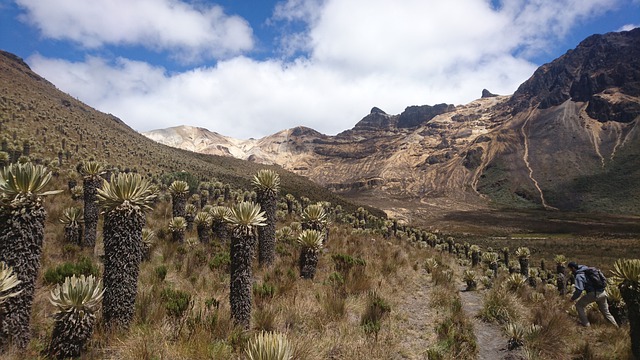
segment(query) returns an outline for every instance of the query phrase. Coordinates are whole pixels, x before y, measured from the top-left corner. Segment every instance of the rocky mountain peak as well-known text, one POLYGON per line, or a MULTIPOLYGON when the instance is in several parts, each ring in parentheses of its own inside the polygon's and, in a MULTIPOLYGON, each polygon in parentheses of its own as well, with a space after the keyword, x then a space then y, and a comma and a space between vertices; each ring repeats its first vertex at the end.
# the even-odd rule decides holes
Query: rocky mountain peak
POLYGON ((386 112, 385 112, 377 107, 373 107, 370 112, 370 114, 381 114, 386 115, 386 112))
POLYGON ((298 126, 291 129, 290 135, 294 137, 300 137, 304 136, 319 137, 323 136, 321 133, 313 129, 303 126, 298 126))
POLYGON ((499 95, 495 94, 492 93, 488 90, 483 88, 481 98, 484 98, 495 97, 499 95))
MULTIPOLYGON (((353 131, 369 131, 388 130, 396 127, 397 120, 397 116, 391 116, 382 110, 376 107, 373 107, 368 115, 363 118, 354 126, 353 131)), ((348 130, 340 134, 350 134, 352 130, 348 130)))
POLYGON ((441 103, 433 106, 426 105, 418 106, 409 106, 399 115, 398 124, 397 123, 398 128, 411 128, 419 126, 427 122, 437 116, 455 110, 455 106, 450 104, 441 103))
POLYGON ((558 59, 541 67, 511 96, 496 96, 484 88, 481 99, 457 106, 446 104, 409 106, 400 114, 390 115, 376 106, 352 128, 334 136, 324 135, 305 127, 289 129, 262 139, 245 141, 222 139, 201 144, 201 151, 281 166, 331 189, 349 196, 361 197, 385 205, 385 199, 394 199, 420 207, 427 206, 430 212, 471 209, 485 206, 488 200, 508 206, 581 211, 637 211, 638 198, 628 194, 640 193, 640 133, 636 130, 640 115, 640 30, 590 37, 558 59))
POLYGON ((569 50, 566 54, 555 60, 538 68, 530 79, 521 85, 511 98, 510 103, 516 113, 530 106, 545 109, 559 105, 570 99, 577 102, 589 102, 588 112, 590 116, 601 121, 612 121, 627 122, 633 120, 640 112, 640 106, 635 101, 626 101, 624 95, 636 97, 640 95, 640 27, 630 31, 608 33, 604 35, 593 35, 584 40, 573 50, 569 50))

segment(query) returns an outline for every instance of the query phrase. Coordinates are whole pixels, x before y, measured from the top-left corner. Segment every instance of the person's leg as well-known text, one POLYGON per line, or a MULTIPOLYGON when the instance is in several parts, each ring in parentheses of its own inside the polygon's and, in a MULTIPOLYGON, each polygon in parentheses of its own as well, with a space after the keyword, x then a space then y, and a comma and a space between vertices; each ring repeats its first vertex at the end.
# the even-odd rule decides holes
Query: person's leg
POLYGON ((617 327, 618 327, 618 325, 615 319, 611 314, 609 311, 607 300, 607 295, 606 291, 603 292, 597 295, 596 300, 597 303, 600 311, 607 320, 611 323, 617 327))
POLYGON ((595 294, 593 292, 587 293, 578 300, 575 305, 577 311, 579 316, 580 321, 583 326, 590 326, 588 318, 586 314, 585 307, 596 300, 595 294))

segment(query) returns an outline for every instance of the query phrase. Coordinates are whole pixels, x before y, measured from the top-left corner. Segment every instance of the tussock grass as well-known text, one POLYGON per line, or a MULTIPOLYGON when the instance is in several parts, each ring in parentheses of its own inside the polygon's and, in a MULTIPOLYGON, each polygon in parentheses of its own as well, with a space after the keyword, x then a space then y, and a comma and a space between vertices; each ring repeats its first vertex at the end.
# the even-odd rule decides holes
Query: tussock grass
POLYGON ((522 306, 514 295, 501 288, 495 287, 485 294, 483 301, 483 307, 478 315, 483 321, 494 322, 500 324, 505 324, 519 320, 522 306))

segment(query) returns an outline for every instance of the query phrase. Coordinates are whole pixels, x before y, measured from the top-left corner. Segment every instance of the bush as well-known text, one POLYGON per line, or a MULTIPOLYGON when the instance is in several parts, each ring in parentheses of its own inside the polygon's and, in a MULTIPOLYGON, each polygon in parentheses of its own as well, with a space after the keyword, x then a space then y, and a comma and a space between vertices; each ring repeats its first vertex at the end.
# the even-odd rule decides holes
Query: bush
POLYGON ((253 294, 257 305, 261 305, 264 302, 274 297, 276 290, 275 286, 266 282, 261 284, 253 283, 253 294))
POLYGON ((98 266, 94 264, 90 258, 82 257, 78 262, 74 263, 67 262, 52 269, 47 270, 44 275, 44 281, 47 285, 63 283, 66 277, 85 275, 85 276, 92 275, 97 278, 99 274, 98 266))
POLYGON ((199 179, 194 175, 188 172, 184 171, 178 171, 180 172, 175 172, 167 174, 162 175, 160 180, 164 185, 168 186, 175 181, 184 181, 188 183, 189 189, 189 193, 190 195, 194 194, 197 190, 200 183, 199 179))
POLYGON ((340 272, 343 276, 343 277, 347 277, 352 268, 357 267, 362 267, 366 266, 366 262, 362 259, 358 258, 345 254, 335 254, 331 256, 335 265, 336 271, 340 272))
POLYGON ((378 334, 381 328, 381 322, 391 310, 390 305, 374 291, 369 293, 366 309, 361 319, 361 327, 362 325, 367 336, 373 334, 377 341, 378 334))
POLYGON ((179 318, 183 316, 187 309, 188 309, 191 302, 191 294, 180 290, 174 290, 169 288, 165 288, 161 293, 161 297, 165 303, 165 308, 168 315, 179 318))
POLYGON ((221 269, 219 268, 227 269, 230 264, 230 256, 228 252, 220 252, 222 253, 217 253, 209 262, 209 268, 213 271, 216 269, 221 269))
POLYGON ((155 273, 157 277, 160 281, 164 281, 165 277, 166 279, 167 272, 167 268, 165 265, 161 265, 155 268, 155 273))

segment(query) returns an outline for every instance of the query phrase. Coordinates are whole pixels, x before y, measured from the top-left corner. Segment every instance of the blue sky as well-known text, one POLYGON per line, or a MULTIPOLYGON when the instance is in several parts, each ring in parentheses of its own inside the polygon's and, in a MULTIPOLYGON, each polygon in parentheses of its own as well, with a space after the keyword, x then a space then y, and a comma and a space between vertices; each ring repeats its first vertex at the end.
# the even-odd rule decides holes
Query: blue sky
POLYGON ((511 94, 540 65, 559 56, 591 34, 630 29, 640 25, 640 0, 287 0, 277 1, 219 0, 57 0, 0 0, 0 48, 24 58, 32 69, 63 90, 103 112, 112 113, 139 131, 183 125, 199 126, 236 138, 262 137, 300 124, 331 135, 352 127, 375 106, 393 115, 401 112, 406 106, 441 103, 465 104, 479 97, 483 87, 500 94, 511 94))

